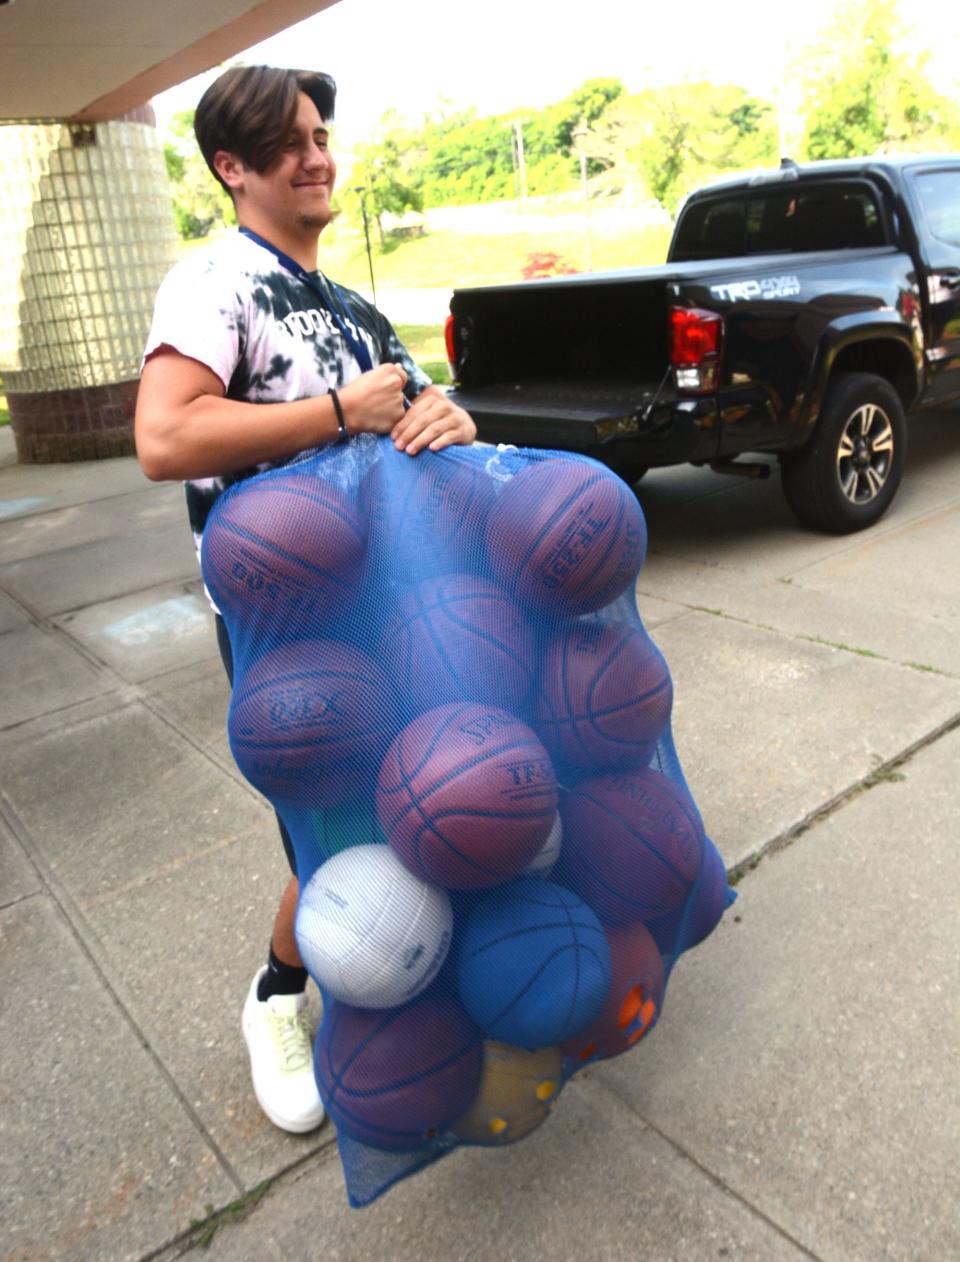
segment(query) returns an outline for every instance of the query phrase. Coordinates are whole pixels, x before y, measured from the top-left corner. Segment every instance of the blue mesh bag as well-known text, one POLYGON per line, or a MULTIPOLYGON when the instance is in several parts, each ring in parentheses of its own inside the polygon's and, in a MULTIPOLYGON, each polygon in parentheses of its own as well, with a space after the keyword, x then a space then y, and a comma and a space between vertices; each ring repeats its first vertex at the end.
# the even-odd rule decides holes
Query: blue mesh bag
POLYGON ((295 934, 305 965, 321 991, 325 1008, 314 1051, 315 1078, 337 1135, 350 1205, 365 1206, 396 1182, 463 1143, 493 1146, 516 1142, 545 1122, 570 1077, 585 1064, 629 1052, 659 1020, 669 974, 680 955, 710 934, 734 896, 680 769, 671 734, 672 681, 667 664, 641 623, 633 592, 646 552, 646 525, 630 488, 593 460, 566 454, 475 445, 408 457, 383 438, 361 436, 232 486, 215 504, 202 538, 203 577, 227 624, 236 672, 227 726, 239 770, 278 810, 294 843, 300 887, 295 934))

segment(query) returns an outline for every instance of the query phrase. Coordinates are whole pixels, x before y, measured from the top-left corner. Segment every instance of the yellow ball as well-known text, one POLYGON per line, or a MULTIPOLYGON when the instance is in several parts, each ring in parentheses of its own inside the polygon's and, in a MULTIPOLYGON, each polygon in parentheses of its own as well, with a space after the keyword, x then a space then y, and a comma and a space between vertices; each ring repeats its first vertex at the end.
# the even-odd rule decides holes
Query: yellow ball
POLYGON ((482 1145, 505 1145, 521 1139, 535 1129, 545 1120, 560 1089, 562 1057, 559 1047, 551 1046, 531 1052, 505 1043, 487 1041, 484 1045, 484 1062, 480 1086, 470 1109, 450 1128, 461 1140, 482 1145))

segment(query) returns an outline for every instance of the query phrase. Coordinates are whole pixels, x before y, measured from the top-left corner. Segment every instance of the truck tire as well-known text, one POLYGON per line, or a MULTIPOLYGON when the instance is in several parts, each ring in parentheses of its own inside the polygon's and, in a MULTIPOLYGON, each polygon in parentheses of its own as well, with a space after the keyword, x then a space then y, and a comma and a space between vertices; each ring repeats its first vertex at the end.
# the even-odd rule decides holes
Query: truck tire
POLYGON ((867 373, 839 373, 829 384, 821 413, 811 438, 801 450, 781 457, 782 483, 787 504, 803 524, 829 533, 842 534, 862 530, 879 520, 894 498, 902 475, 906 445, 906 422, 900 398, 886 379, 867 373))

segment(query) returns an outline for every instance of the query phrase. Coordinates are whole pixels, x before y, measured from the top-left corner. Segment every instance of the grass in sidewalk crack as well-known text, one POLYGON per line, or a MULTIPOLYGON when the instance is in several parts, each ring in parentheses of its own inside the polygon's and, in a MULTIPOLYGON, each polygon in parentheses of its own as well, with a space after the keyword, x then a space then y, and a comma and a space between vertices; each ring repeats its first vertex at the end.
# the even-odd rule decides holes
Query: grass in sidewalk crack
POLYGON ((274 1179, 266 1179, 241 1197, 216 1211, 211 1203, 206 1206, 208 1216, 201 1220, 193 1220, 190 1225, 193 1245, 204 1249, 209 1247, 220 1228, 225 1225, 240 1222, 253 1211, 273 1184, 274 1179))

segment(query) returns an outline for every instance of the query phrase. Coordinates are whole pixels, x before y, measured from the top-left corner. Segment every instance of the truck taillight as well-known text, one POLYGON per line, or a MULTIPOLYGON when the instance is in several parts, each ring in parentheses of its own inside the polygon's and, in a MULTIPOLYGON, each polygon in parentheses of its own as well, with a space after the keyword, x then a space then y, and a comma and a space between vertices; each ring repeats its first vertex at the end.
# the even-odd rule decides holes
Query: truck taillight
POLYGON ((447 316, 445 327, 445 340, 448 363, 451 378, 454 382, 458 380, 459 368, 455 347, 455 320, 452 313, 447 316))
POLYGON ((723 342, 723 319, 719 314, 696 308, 672 307, 669 314, 670 326, 670 355, 676 389, 686 391, 705 392, 715 389, 718 382, 720 361, 723 342))

